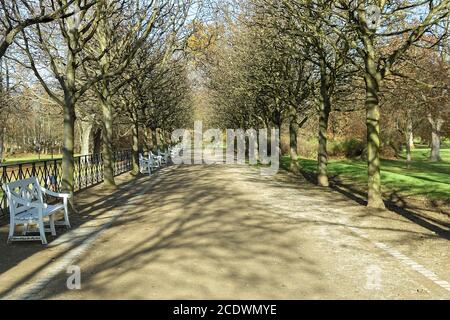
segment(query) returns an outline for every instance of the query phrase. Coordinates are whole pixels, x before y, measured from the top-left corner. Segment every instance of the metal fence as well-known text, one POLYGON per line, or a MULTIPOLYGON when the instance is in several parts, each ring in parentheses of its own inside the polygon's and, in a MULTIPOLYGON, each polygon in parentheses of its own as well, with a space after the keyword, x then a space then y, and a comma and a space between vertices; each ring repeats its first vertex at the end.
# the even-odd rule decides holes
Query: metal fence
MULTIPOLYGON (((7 200, 1 188, 2 184, 27 178, 32 176, 36 176, 42 186, 53 191, 60 191, 61 187, 61 159, 56 159, 52 160, 45 160, 19 163, 8 165, 0 165, 0 219, 4 218, 8 215, 7 200)), ((75 157, 74 184, 75 191, 79 191, 95 185, 103 181, 103 161, 101 153, 90 155, 75 157)), ((114 175, 116 176, 132 170, 132 153, 128 150, 123 151, 119 151, 114 154, 114 175)))

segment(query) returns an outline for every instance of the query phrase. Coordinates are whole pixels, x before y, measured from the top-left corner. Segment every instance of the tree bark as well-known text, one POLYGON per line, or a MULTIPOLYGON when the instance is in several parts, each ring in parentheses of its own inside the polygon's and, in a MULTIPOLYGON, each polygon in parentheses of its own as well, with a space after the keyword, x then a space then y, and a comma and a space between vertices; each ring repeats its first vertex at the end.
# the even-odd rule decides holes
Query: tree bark
POLYGON ((4 146, 5 134, 6 128, 2 127, 0 127, 0 163, 2 163, 4 158, 4 146))
POLYGON ((409 142, 409 137, 407 132, 406 139, 407 139, 406 148, 406 163, 408 170, 411 166, 412 159, 411 150, 411 146, 409 142))
POLYGON ((103 150, 102 154, 103 162, 104 185, 109 188, 116 188, 114 176, 114 162, 113 139, 113 112, 109 95, 106 95, 106 99, 101 98, 100 100, 102 111, 103 117, 102 140, 102 144, 103 150))
POLYGON ((134 114, 132 120, 133 124, 132 125, 132 141, 133 139, 132 148, 133 153, 132 160, 132 175, 139 175, 140 171, 139 164, 139 127, 138 118, 137 114, 134 114))
POLYGON ((407 118, 406 133, 406 160, 407 168, 409 169, 411 165, 412 159, 412 157, 411 152, 414 147, 413 130, 413 125, 411 116, 411 112, 412 111, 408 110, 407 118))
POLYGON ((152 129, 151 131, 152 143, 152 147, 153 151, 157 151, 155 150, 159 147, 158 146, 157 129, 152 129))
POLYGON ((331 110, 331 105, 329 93, 329 81, 328 76, 326 70, 325 61, 321 60, 321 66, 320 64, 321 74, 321 81, 319 103, 319 128, 318 151, 318 174, 317 181, 319 186, 327 187, 329 186, 328 171, 327 137, 328 129, 329 114, 331 110))
POLYGON ((95 115, 90 115, 86 117, 86 118, 82 120, 80 124, 81 128, 81 155, 86 155, 90 154, 90 146, 92 129, 94 124, 94 119, 95 115))
MULTIPOLYGON (((114 108, 111 101, 110 82, 108 79, 103 79, 101 82, 97 92, 101 106, 103 118, 102 138, 103 150, 102 154, 103 160, 103 169, 104 183, 105 187, 115 189, 116 187, 114 176, 114 162, 113 139, 113 112, 114 108)), ((111 31, 107 23, 106 19, 101 19, 98 25, 97 34, 99 42, 99 48, 102 52, 106 52, 100 59, 100 69, 102 74, 104 75, 108 73, 111 65, 110 56, 107 52, 111 35, 111 31)), ((101 1, 99 4, 100 9, 106 12, 109 8, 106 1, 101 1)))
POLYGON ((409 145, 411 150, 414 150, 415 149, 414 136, 412 125, 412 123, 411 121, 411 126, 409 131, 408 142, 409 145))
POLYGON ((441 139, 440 134, 442 126, 444 122, 442 119, 434 119, 432 115, 430 114, 429 113, 428 118, 432 128, 431 150, 430 161, 432 162, 436 162, 441 161, 440 152, 441 143, 441 139))
POLYGON ((165 139, 164 132, 162 129, 158 129, 158 131, 159 145, 158 145, 162 150, 160 151, 164 152, 164 150, 166 147, 166 143, 165 139))
POLYGON ((149 151, 149 147, 151 150, 151 129, 147 128, 144 128, 144 139, 143 152, 145 153, 149 151))
POLYGON ((379 84, 381 77, 377 69, 375 59, 375 51, 373 47, 373 41, 369 36, 365 36, 365 43, 366 53, 365 62, 365 66, 366 102, 365 100, 366 110, 367 140, 368 181, 368 207, 377 208, 385 208, 381 192, 381 179, 380 156, 380 127, 379 88, 379 84))
POLYGON ((171 145, 171 135, 169 131, 165 131, 164 135, 165 134, 166 147, 172 146, 171 145))
POLYGON ((65 73, 66 80, 64 88, 64 99, 63 114, 64 118, 63 133, 63 155, 61 167, 62 177, 62 188, 63 192, 69 193, 70 197, 68 203, 68 211, 73 214, 77 212, 75 205, 74 192, 74 176, 75 172, 74 159, 75 125, 76 116, 75 109, 75 104, 76 100, 75 96, 76 90, 76 52, 78 37, 78 32, 71 30, 68 34, 68 42, 69 48, 67 51, 67 63, 65 73))
POLYGON ((297 141, 298 133, 298 127, 299 127, 295 118, 296 117, 292 117, 289 124, 290 146, 290 171, 295 172, 293 173, 298 173, 299 169, 298 162, 298 155, 297 151, 298 145, 297 141))
POLYGON ((102 142, 101 143, 102 137, 102 128, 100 127, 96 129, 95 128, 93 135, 93 154, 98 154, 101 152, 102 142))
POLYGON ((68 208, 70 213, 76 213, 74 195, 74 150, 75 128, 75 106, 70 96, 65 98, 65 104, 63 109, 64 117, 64 121, 63 131, 64 133, 63 144, 62 175, 62 188, 63 192, 69 193, 70 197, 68 203, 68 208))

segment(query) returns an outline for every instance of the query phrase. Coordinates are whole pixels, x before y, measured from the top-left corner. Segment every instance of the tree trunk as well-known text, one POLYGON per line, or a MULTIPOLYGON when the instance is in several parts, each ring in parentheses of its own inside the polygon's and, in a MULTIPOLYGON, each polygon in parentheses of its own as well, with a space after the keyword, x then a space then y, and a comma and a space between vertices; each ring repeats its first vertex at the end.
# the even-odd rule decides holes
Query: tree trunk
POLYGON ((114 177, 114 162, 113 139, 113 112, 111 102, 108 93, 102 97, 106 97, 106 99, 100 98, 100 101, 102 109, 103 118, 102 139, 102 144, 103 150, 102 154, 103 162, 104 185, 109 188, 116 188, 114 177))
MULTIPOLYGON (((278 151, 278 163, 281 164, 282 162, 283 157, 283 153, 281 147, 281 138, 280 140, 282 129, 282 125, 280 124, 275 127, 278 131, 279 135, 278 140, 278 146, 275 146, 278 151)), ((272 140, 276 138, 272 134, 272 130, 268 130, 270 131, 270 143, 271 153, 272 151, 272 144, 274 141, 272 140)))
POLYGON ((91 134, 94 122, 94 115, 90 115, 84 119, 80 122, 81 134, 81 155, 86 155, 90 154, 90 148, 91 134))
POLYGON ((152 143, 152 147, 153 151, 157 151, 155 150, 159 147, 158 146, 157 129, 152 129, 151 131, 152 143))
POLYGON ((166 147, 172 146, 171 145, 171 135, 169 131, 165 131, 165 135, 166 147))
POLYGON ((319 102, 319 128, 318 151, 318 174, 317 181, 319 186, 328 187, 329 185, 327 163, 328 165, 327 143, 327 139, 328 125, 329 115, 331 108, 331 104, 329 94, 329 81, 328 76, 326 70, 325 61, 322 60, 320 68, 321 70, 321 82, 319 102))
POLYGON ((159 146, 162 150, 163 153, 164 151, 164 150, 166 147, 166 143, 164 135, 164 131, 162 129, 158 129, 159 146))
POLYGON ((441 161, 440 152, 441 143, 440 132, 444 121, 441 119, 433 119, 432 115, 430 114, 429 113, 428 118, 432 128, 431 149, 430 161, 432 162, 436 162, 441 161))
POLYGON ((0 127, 0 163, 2 163, 4 158, 4 146, 5 134, 6 128, 2 127, 0 127))
POLYGON ((75 32, 69 32, 69 50, 67 50, 67 63, 65 72, 66 82, 64 90, 64 100, 63 113, 64 117, 63 134, 63 155, 61 167, 62 177, 62 188, 63 192, 69 193, 70 197, 68 203, 68 210, 71 214, 76 213, 74 194, 74 176, 75 172, 74 159, 75 125, 76 116, 75 111, 75 106, 76 100, 75 96, 76 90, 76 57, 75 48, 77 48, 77 38, 78 34, 75 32))
POLYGON ((406 150, 406 164, 408 169, 410 168, 412 160, 411 151, 411 146, 409 142, 409 137, 407 133, 406 139, 407 137, 406 150))
POLYGON ((94 154, 98 154, 101 152, 102 142, 101 144, 102 136, 102 128, 100 127, 95 130, 94 129, 93 140, 93 152, 94 154))
POLYGON ((75 128, 75 106, 71 97, 65 97, 65 103, 63 112, 64 114, 64 124, 63 129, 64 135, 63 139, 63 143, 62 174, 62 191, 70 194, 71 196, 68 203, 68 208, 70 213, 76 213, 74 197, 74 150, 75 128))
POLYGON ((365 40, 365 44, 367 53, 365 61, 365 66, 366 70, 365 74, 366 94, 366 102, 365 100, 366 110, 367 140, 368 181, 368 207, 379 208, 384 208, 385 206, 382 199, 381 188, 380 150, 380 126, 379 122, 380 118, 379 97, 379 83, 381 77, 377 69, 375 61, 375 52, 373 46, 373 40, 368 37, 365 40))
MULTIPOLYGON (((103 150, 102 154, 103 160, 103 165, 104 183, 105 187, 115 189, 116 187, 114 176, 114 163, 113 140, 113 105, 111 99, 110 89, 109 86, 110 84, 108 79, 103 79, 101 82, 97 92, 100 100, 103 118, 102 138, 103 150)), ((104 53, 100 59, 101 73, 104 75, 108 73, 110 69, 110 57, 107 51, 111 34, 106 19, 101 19, 98 25, 98 30, 97 34, 99 41, 99 49, 104 53)), ((107 2, 102 0, 99 4, 100 9, 107 10, 107 2)))
POLYGON ((408 138, 408 143, 410 147, 411 150, 414 150, 415 149, 414 136, 412 125, 412 121, 411 124, 411 125, 408 138))
POLYGON ((151 149, 150 143, 151 145, 151 129, 145 128, 144 129, 144 139, 143 152, 148 152, 149 150, 149 146, 151 149))
POLYGON ((139 125, 137 115, 135 114, 132 120, 133 121, 132 128, 132 134, 133 140, 132 149, 133 153, 132 160, 132 175, 137 175, 140 173, 139 162, 139 125))
POLYGON ((409 169, 411 164, 412 158, 411 151, 414 147, 413 131, 413 127, 410 110, 408 110, 407 120, 406 133, 406 160, 407 168, 409 169))
POLYGON ((293 173, 298 173, 299 169, 298 162, 298 155, 297 151, 298 145, 297 141, 298 133, 298 125, 296 120, 294 116, 290 121, 289 125, 290 145, 290 159, 291 157, 290 166, 290 171, 295 172, 293 173))
POLYGON ((435 130, 433 130, 432 133, 431 152, 430 161, 435 162, 441 161, 440 152, 440 146, 441 142, 439 134, 439 131, 435 130))

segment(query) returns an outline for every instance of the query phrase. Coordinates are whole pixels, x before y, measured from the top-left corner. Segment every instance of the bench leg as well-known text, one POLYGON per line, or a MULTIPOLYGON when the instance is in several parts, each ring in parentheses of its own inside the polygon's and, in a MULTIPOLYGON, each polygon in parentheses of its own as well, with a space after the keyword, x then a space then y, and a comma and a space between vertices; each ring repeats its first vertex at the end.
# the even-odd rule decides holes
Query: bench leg
POLYGON ((42 243, 43 244, 47 244, 47 240, 46 240, 44 224, 42 220, 41 219, 38 223, 40 235, 42 243))
POLYGON ((15 223, 10 223, 9 233, 7 243, 8 244, 10 243, 12 238, 14 235, 15 227, 15 223))
POLYGON ((23 226, 23 228, 22 235, 25 236, 27 234, 28 230, 28 225, 26 222, 23 226))
POLYGON ((50 221, 50 227, 52 236, 56 236, 56 232, 55 225, 54 215, 50 215, 49 219, 50 221))

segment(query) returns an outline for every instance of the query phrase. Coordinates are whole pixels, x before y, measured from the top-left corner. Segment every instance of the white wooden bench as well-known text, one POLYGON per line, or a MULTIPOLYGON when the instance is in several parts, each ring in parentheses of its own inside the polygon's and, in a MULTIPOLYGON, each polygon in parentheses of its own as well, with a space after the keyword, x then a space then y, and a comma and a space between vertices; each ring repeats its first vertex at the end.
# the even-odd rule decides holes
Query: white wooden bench
POLYGON ((149 159, 153 159, 154 161, 158 166, 159 167, 161 167, 163 163, 162 164, 163 159, 162 161, 162 156, 156 155, 151 152, 153 151, 149 151, 149 159))
POLYGON ((161 161, 161 163, 167 165, 169 162, 169 154, 167 150, 165 152, 161 152, 158 148, 157 152, 157 156, 160 157, 161 161))
POLYGON ((68 214, 68 202, 69 194, 54 192, 41 187, 36 177, 20 180, 6 184, 2 186, 7 197, 10 214, 10 225, 8 239, 8 243, 15 241, 22 241, 41 240, 42 244, 47 244, 45 232, 50 231, 52 235, 56 235, 55 225, 63 225, 70 229, 70 224, 68 214), (29 225, 38 225, 40 236, 27 236, 29 225), (45 203, 44 198, 44 194, 57 198, 63 199, 61 203, 49 204, 45 203), (60 222, 55 222, 55 213, 64 209, 64 221, 60 222), (23 228, 22 236, 15 236, 15 227, 22 224, 23 228), (45 229, 45 224, 48 217, 49 228, 45 229))
POLYGON ((148 172, 149 176, 151 176, 152 172, 157 169, 159 168, 159 164, 155 161, 151 155, 149 155, 149 158, 145 158, 140 152, 139 157, 139 163, 140 171, 141 173, 148 172))

